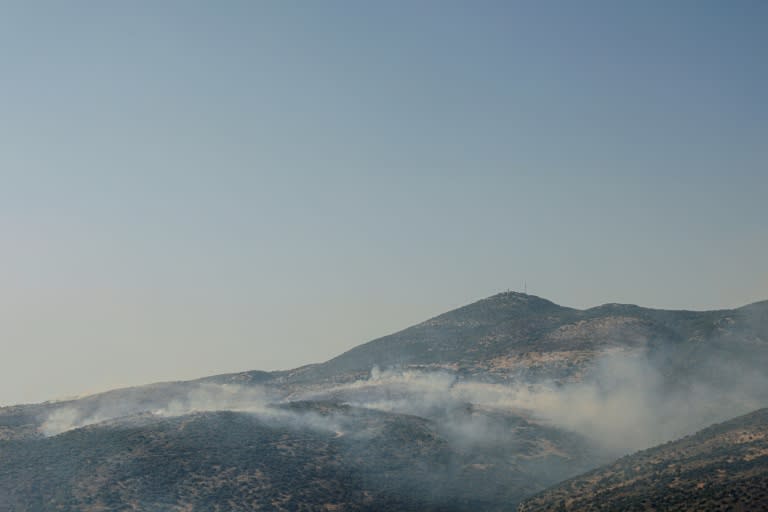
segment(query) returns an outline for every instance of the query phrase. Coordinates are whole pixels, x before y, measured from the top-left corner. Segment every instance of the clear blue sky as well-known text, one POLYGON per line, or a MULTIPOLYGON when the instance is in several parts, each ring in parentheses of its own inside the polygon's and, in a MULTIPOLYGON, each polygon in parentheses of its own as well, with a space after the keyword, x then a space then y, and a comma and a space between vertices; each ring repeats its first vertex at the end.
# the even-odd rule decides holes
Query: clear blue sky
POLYGON ((0 403, 33 401, 124 385, 249 369, 277 369, 324 360, 352 346, 477 299, 528 282, 529 291, 568 306, 587 307, 611 301, 690 309, 733 307, 768 297, 768 4, 759 1, 557 2, 212 2, 17 2, 0 6, 0 341, 0 403))

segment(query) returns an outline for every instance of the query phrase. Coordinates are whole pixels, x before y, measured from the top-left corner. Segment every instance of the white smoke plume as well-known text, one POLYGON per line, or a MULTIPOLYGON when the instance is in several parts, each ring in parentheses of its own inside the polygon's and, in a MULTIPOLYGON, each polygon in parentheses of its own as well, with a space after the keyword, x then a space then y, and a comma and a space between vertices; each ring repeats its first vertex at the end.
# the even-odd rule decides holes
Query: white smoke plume
MULTIPOLYGON (((751 371, 741 363, 719 368, 722 377, 716 384, 703 376, 692 376, 684 386, 668 387, 664 375, 643 353, 620 352, 607 354, 597 360, 590 374, 581 382, 562 384, 556 382, 508 385, 461 378, 449 371, 399 370, 373 368, 369 378, 347 384, 321 389, 310 389, 290 396, 290 400, 332 400, 359 407, 440 419, 442 428, 466 442, 489 442, 494 439, 509 439, 490 427, 483 418, 449 413, 467 405, 518 414, 537 422, 581 434, 612 454, 626 453, 674 439, 709 425, 764 406, 768 391, 768 377, 761 371, 751 371)), ((336 419, 304 413, 299 414, 272 405, 286 401, 273 389, 268 387, 205 383, 170 394, 165 400, 106 400, 84 407, 76 402, 52 410, 39 429, 46 436, 56 435, 72 429, 141 413, 149 413, 158 417, 179 416, 196 412, 229 410, 252 413, 273 420, 338 431, 342 430, 336 419)))
MULTIPOLYGON (((301 398, 310 399, 334 398, 356 406, 430 417, 467 404, 521 414, 544 423, 581 434, 612 454, 626 453, 678 438, 709 425, 768 405, 765 400, 768 395, 768 376, 759 372, 749 372, 742 366, 731 368, 740 377, 728 379, 726 385, 717 385, 695 375, 685 386, 669 388, 661 372, 643 353, 633 352, 609 353, 597 360, 591 373, 584 381, 566 384, 553 382, 508 385, 458 379, 456 375, 446 371, 388 370, 373 369, 368 379, 305 394, 301 398)), ((490 434, 482 428, 465 422, 460 425, 446 425, 478 439, 490 434)))
POLYGON ((299 427, 305 427, 336 431, 341 429, 334 418, 307 412, 299 413, 275 407, 275 394, 265 387, 228 384, 202 383, 170 398, 165 402, 146 408, 144 404, 131 401, 116 401, 91 407, 79 407, 76 403, 55 408, 46 418, 38 430, 45 436, 53 436, 75 429, 95 424, 124 419, 129 422, 131 416, 139 414, 148 414, 159 418, 180 416, 200 412, 229 411, 244 412, 258 415, 261 419, 289 424, 299 427))

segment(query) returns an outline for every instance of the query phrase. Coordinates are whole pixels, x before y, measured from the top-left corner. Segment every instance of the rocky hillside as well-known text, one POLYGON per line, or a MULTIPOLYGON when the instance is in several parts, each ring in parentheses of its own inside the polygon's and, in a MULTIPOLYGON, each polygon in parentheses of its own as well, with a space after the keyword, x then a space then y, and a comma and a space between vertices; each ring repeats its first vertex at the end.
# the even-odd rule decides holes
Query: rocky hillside
POLYGON ((361 345, 325 363, 312 365, 276 375, 283 382, 290 384, 356 378, 373 367, 411 366, 448 369, 463 374, 503 381, 517 380, 526 381, 549 379, 578 379, 596 356, 610 350, 644 350, 666 368, 667 373, 679 377, 709 364, 713 357, 721 361, 740 361, 756 358, 759 363, 768 363, 768 300, 732 310, 694 312, 649 309, 631 305, 609 304, 585 310, 567 308, 535 296, 508 291, 444 314, 399 332, 361 345))
POLYGON ((562 483, 524 502, 519 508, 519 512, 567 511, 571 512, 586 511, 753 511, 768 510, 768 408, 757 411, 708 428, 690 436, 625 457, 613 463, 562 483))
MULTIPOLYGON (((0 510, 37 511, 92 511, 117 510, 154 511, 267 510, 286 511, 309 510, 444 510, 449 511, 512 510, 521 499, 563 476, 543 470, 559 457, 566 464, 590 465, 588 460, 576 461, 586 451, 577 437, 542 428, 516 417, 497 418, 514 441, 499 451, 459 442, 437 424, 418 417, 381 412, 325 402, 296 402, 251 413, 221 411, 162 418, 148 413, 90 425, 47 438, 0 442, 0 510)), ((471 409, 460 413, 472 416, 471 409)))

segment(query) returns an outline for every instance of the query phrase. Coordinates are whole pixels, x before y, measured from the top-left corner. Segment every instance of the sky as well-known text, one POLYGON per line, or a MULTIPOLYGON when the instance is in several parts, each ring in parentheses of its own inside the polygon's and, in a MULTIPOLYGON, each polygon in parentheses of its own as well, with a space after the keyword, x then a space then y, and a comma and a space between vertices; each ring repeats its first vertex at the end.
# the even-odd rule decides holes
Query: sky
POLYGON ((500 291, 522 289, 567 306, 587 308, 611 301, 678 309, 731 308, 768 298, 768 4, 757 1, 540 2, 448 1, 324 2, 102 1, 3 1, 0 12, 0 405, 55 399, 117 387, 254 369, 283 369, 325 360, 359 344, 500 291))

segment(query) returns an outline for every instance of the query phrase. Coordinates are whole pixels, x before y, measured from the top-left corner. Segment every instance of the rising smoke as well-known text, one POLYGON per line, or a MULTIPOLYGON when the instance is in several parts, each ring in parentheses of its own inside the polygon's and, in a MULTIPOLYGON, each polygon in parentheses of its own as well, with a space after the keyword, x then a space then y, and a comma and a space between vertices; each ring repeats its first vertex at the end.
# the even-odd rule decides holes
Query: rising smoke
POLYGON ((48 436, 96 423, 111 421, 139 413, 150 413, 158 417, 179 416, 197 412, 228 410, 250 413, 274 420, 336 430, 340 428, 336 422, 304 415, 298 420, 295 412, 274 407, 289 400, 332 400, 363 408, 414 415, 440 420, 441 429, 463 444, 510 438, 499 434, 497 426, 490 426, 485 415, 452 414, 468 406, 522 416, 532 421, 580 434, 611 454, 622 454, 671 440, 709 425, 766 405, 768 378, 764 373, 741 362, 731 361, 718 368, 720 377, 714 384, 708 369, 688 375, 684 384, 671 385, 659 366, 641 352, 609 353, 598 359, 583 381, 564 384, 553 382, 503 384, 460 378, 453 372, 373 368, 368 378, 342 385, 319 389, 311 388, 286 397, 272 387, 202 383, 152 400, 111 400, 83 406, 76 403, 59 407, 50 413, 39 430, 48 436))
MULTIPOLYGON (((598 358, 589 374, 582 381, 563 384, 556 382, 518 383, 511 385, 460 379, 454 374, 444 371, 432 372, 412 370, 381 370, 375 366, 368 379, 319 391, 311 391, 302 397, 308 399, 338 399, 357 406, 429 417, 435 417, 466 404, 524 415, 533 420, 580 434, 612 454, 620 454, 648 447, 686 435, 709 425, 768 405, 768 375, 744 362, 723 364, 718 369, 720 377, 713 383, 707 367, 686 375, 684 383, 672 382, 654 362, 641 352, 612 352, 598 358)), ((459 430, 480 440, 487 434, 482 427, 475 433, 473 426, 464 423, 459 430)))
POLYGON ((304 428, 314 428, 332 431, 338 431, 340 427, 334 418, 315 414, 310 411, 299 413, 277 407, 279 400, 274 391, 262 386, 247 386, 230 384, 200 383, 180 391, 174 390, 168 393, 159 392, 151 401, 132 399, 129 395, 126 399, 116 400, 112 397, 94 397, 95 403, 69 404, 54 409, 45 419, 38 430, 46 436, 54 436, 74 429, 96 424, 112 423, 118 425, 130 424, 136 415, 142 415, 142 420, 146 420, 148 416, 158 418, 174 417, 197 413, 219 411, 231 411, 248 413, 258 415, 261 420, 304 428))

